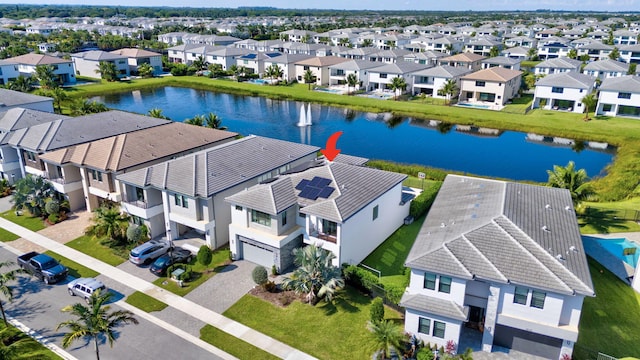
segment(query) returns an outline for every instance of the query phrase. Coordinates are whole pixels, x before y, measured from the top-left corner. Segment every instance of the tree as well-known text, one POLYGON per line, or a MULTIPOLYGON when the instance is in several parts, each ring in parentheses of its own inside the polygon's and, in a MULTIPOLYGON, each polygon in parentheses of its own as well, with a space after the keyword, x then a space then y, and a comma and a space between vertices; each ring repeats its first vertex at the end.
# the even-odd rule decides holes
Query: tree
POLYGON ((382 299, 383 298, 377 297, 372 301, 370 309, 370 316, 371 322, 379 322, 383 320, 384 318, 384 305, 382 299))
POLYGON ((577 50, 576 49, 573 49, 569 50, 569 51, 567 55, 570 59, 576 59, 578 57, 577 52, 577 50))
POLYGON ((369 38, 367 38, 362 41, 361 47, 373 47, 373 40, 369 38))
POLYGON ((171 119, 163 114, 163 110, 158 108, 153 108, 148 111, 147 116, 156 118, 169 120, 171 119))
POLYGON ((205 59, 204 59, 202 55, 200 55, 193 61, 192 66, 194 66, 198 71, 206 69, 208 64, 207 63, 205 59))
POLYGON ((39 95, 53 98, 54 105, 56 113, 60 114, 62 113, 61 106, 62 102, 68 99, 68 95, 66 91, 59 87, 47 90, 48 89, 38 89, 36 93, 39 95))
POLYGON ((51 65, 37 65, 35 69, 35 75, 38 80, 41 87, 45 89, 50 89, 55 88, 59 86, 58 79, 54 71, 54 67, 51 65))
POLYGON ((193 118, 187 119, 183 122, 186 124, 194 125, 199 126, 204 126, 205 121, 205 117, 202 115, 195 115, 193 118))
POLYGON ((394 100, 397 100, 398 90, 399 90, 400 94, 402 94, 406 88, 407 84, 404 78, 400 76, 395 76, 392 80, 390 84, 390 88, 394 91, 394 100))
POLYGON ((271 78, 273 84, 273 80, 278 79, 283 77, 284 73, 284 72, 280 66, 276 64, 271 64, 270 66, 265 69, 265 75, 270 78, 271 78))
POLYGON ((28 173, 25 177, 19 180, 14 184, 15 190, 13 197, 13 200, 16 210, 28 210, 31 215, 39 217, 46 214, 45 208, 46 204, 49 199, 62 200, 62 195, 56 191, 50 183, 40 176, 36 176, 28 173))
POLYGON ((357 76, 354 74, 356 73, 351 73, 347 75, 346 80, 348 87, 348 89, 353 88, 355 89, 359 82, 357 76))
POLYGON ((585 116, 584 120, 587 121, 589 118, 589 113, 590 109, 594 109, 597 103, 597 98, 594 91, 592 93, 585 95, 581 100, 581 101, 585 106, 585 116))
POLYGON ((294 263, 297 267, 290 278, 285 278, 283 282, 284 286, 299 293, 306 293, 307 300, 310 304, 317 298, 324 298, 328 301, 331 301, 337 289, 344 287, 344 281, 342 278, 340 268, 333 266, 332 262, 335 256, 331 251, 324 249, 318 245, 309 245, 302 248, 293 249, 294 263))
POLYGON ((126 232, 129 225, 129 217, 125 214, 121 213, 119 208, 116 206, 101 206, 95 210, 92 221, 94 222, 85 230, 85 234, 94 237, 106 237, 117 244, 125 243, 126 239, 126 232))
POLYGON ((373 344, 376 352, 382 352, 382 358, 387 360, 390 356, 390 351, 392 348, 399 352, 401 351, 404 335, 402 329, 389 320, 377 322, 369 322, 368 328, 372 335, 373 344))
MULTIPOLYGON (((8 283, 16 280, 16 275, 25 271, 22 269, 19 268, 0 273, 0 292, 10 303, 13 299, 13 287, 9 286, 8 283)), ((6 327, 8 324, 2 301, 0 301, 0 310, 6 327)), ((0 269, 14 265, 14 262, 0 262, 0 269)))
POLYGON ((25 93, 30 92, 33 88, 34 79, 30 76, 26 76, 20 75, 14 80, 9 82, 8 85, 8 89, 16 91, 25 92, 25 93))
POLYGON ((628 68, 627 75, 635 75, 637 67, 637 64, 635 63, 630 63, 628 68))
POLYGON ((148 63, 144 63, 140 65, 139 65, 137 69, 138 75, 142 77, 143 78, 152 78, 154 75, 154 71, 153 67, 149 64, 148 63))
POLYGON ((614 47, 610 54, 608 56, 610 59, 615 60, 617 61, 620 57, 620 53, 617 47, 614 47))
POLYGON ((98 69, 95 70, 96 73, 100 74, 101 79, 111 82, 118 80, 118 73, 117 68, 115 63, 110 61, 100 61, 99 64, 98 69))
POLYGON ((305 71, 303 76, 304 82, 304 83, 308 84, 308 90, 311 90, 311 84, 316 81, 316 78, 313 72, 309 69, 305 71))
POLYGON ((451 104, 451 98, 456 96, 457 92, 458 94, 459 89, 455 80, 453 79, 448 79, 443 85, 440 90, 439 93, 445 96, 447 104, 451 104))
POLYGON ((90 101, 85 98, 77 98, 71 103, 70 107, 72 115, 77 116, 91 114, 108 111, 109 109, 102 103, 95 101, 90 101))
POLYGON ((225 130, 228 128, 224 126, 222 126, 222 121, 220 117, 219 117, 215 114, 211 112, 205 116, 205 126, 212 129, 225 130))
POLYGON ((138 321, 133 315, 133 313, 127 310, 110 311, 111 307, 106 304, 113 294, 109 292, 102 293, 99 289, 91 294, 89 305, 86 306, 80 303, 73 304, 62 309, 63 312, 67 312, 76 317, 77 319, 65 321, 59 324, 56 328, 56 331, 63 327, 67 327, 70 331, 63 336, 62 343, 63 348, 67 348, 76 340, 86 338, 94 341, 96 359, 100 360, 99 347, 99 338, 104 335, 112 348, 115 340, 115 329, 124 324, 132 323, 137 325, 138 321))
POLYGON ((351 45, 349 38, 344 37, 346 38, 343 38, 339 39, 338 45, 341 46, 345 46, 347 47, 351 45))
POLYGON ((575 205, 581 201, 586 199, 594 193, 588 181, 589 179, 587 175, 586 170, 582 169, 576 170, 574 161, 570 161, 565 167, 557 165, 553 165, 553 171, 547 169, 548 177, 547 186, 558 188, 567 189, 571 194, 572 199, 575 205))
POLYGON ((489 53, 489 57, 495 57, 499 56, 500 51, 498 47, 496 46, 492 46, 489 53))
POLYGON ((533 47, 527 51, 527 55, 529 58, 529 60, 538 60, 537 49, 533 47))
POLYGON ((268 280, 268 274, 266 268, 260 265, 258 265, 253 269, 252 274, 252 280, 258 285, 263 286, 268 280))

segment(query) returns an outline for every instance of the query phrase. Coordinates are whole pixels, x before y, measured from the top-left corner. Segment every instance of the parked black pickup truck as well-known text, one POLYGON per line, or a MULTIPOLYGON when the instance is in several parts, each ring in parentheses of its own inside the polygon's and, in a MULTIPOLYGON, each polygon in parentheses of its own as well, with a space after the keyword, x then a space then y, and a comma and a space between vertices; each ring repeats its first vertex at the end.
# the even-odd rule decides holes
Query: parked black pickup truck
POLYGON ((55 283, 63 280, 67 277, 68 269, 59 263, 53 258, 48 255, 35 252, 29 252, 18 257, 17 259, 18 265, 32 275, 43 281, 46 284, 55 283))

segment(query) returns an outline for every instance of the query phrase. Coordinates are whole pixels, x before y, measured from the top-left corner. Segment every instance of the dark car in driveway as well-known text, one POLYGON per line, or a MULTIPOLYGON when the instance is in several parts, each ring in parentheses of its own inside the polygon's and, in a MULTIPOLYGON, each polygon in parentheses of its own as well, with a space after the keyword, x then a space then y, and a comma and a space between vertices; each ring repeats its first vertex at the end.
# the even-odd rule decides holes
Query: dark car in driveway
POLYGON ((167 253, 163 255, 156 259, 149 269, 151 273, 160 276, 164 275, 168 267, 174 264, 179 263, 190 263, 194 255, 189 250, 179 247, 174 247, 167 253))

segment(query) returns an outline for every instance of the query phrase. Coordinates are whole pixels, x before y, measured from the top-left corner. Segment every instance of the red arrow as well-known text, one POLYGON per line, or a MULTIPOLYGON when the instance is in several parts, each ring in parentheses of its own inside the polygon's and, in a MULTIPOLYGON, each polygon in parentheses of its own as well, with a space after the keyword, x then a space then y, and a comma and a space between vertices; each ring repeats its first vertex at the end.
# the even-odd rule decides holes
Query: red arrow
POLYGON ((340 149, 336 149, 336 145, 339 137, 342 135, 342 131, 338 131, 338 132, 333 133, 328 139, 326 143, 326 149, 322 149, 320 150, 321 152, 325 157, 328 161, 333 161, 336 156, 340 153, 340 149))

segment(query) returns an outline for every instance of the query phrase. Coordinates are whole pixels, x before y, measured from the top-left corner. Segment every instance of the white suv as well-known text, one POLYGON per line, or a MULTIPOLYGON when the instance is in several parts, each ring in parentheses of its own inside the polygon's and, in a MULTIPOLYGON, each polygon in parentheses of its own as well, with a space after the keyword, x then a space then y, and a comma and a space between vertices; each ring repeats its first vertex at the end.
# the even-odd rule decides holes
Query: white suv
POLYGON ((153 260, 168 252, 170 245, 167 241, 152 240, 142 244, 131 250, 129 260, 133 263, 137 265, 141 265, 150 263, 153 260))
POLYGON ((106 286, 101 282, 93 278, 79 278, 72 281, 68 284, 68 291, 71 296, 82 296, 88 304, 90 302, 91 294, 97 290, 100 290, 103 294, 106 290, 106 286))

